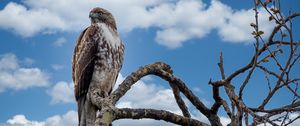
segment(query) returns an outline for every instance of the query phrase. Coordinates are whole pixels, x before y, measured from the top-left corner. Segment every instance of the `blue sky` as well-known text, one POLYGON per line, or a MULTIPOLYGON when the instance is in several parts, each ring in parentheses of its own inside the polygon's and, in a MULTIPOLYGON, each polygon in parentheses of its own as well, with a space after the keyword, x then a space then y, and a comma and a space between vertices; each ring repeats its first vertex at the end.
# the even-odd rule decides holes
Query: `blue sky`
MULTIPOLYGON (((191 0, 161 0, 145 1, 133 0, 125 2, 121 0, 104 0, 100 1, 92 0, 83 1, 77 0, 67 0, 63 1, 57 0, 21 0, 15 1, 1 0, 0 7, 0 35, 2 46, 0 46, 0 96, 1 103, 0 112, 0 125, 13 125, 18 123, 31 126, 66 125, 76 125, 76 106, 73 91, 71 75, 71 60, 75 41, 82 30, 89 25, 88 13, 91 8, 98 6, 105 8, 111 11, 117 20, 118 30, 125 45, 125 58, 123 67, 120 74, 119 81, 139 67, 159 60, 170 64, 176 76, 180 78, 208 105, 212 104, 211 87, 207 84, 210 78, 217 80, 220 76, 217 65, 220 51, 223 51, 225 70, 228 75, 240 67, 248 63, 254 49, 251 43, 255 41, 250 34, 252 30, 249 24, 253 21, 252 1, 243 1, 191 0)), ((121 101, 118 105, 124 107, 153 107, 159 109, 167 109, 176 113, 180 113, 174 102, 172 94, 166 82, 153 76, 144 79, 121 101), (134 98, 138 94, 141 98, 134 98), (149 98, 149 102, 142 101, 149 98)), ((263 89, 254 88, 260 83, 266 82, 260 77, 264 74, 258 72, 251 83, 255 85, 247 90, 246 102, 254 105, 262 102, 258 98, 264 94, 263 89), (258 93, 252 91, 257 89, 258 93)), ((268 35, 274 24, 268 21, 267 12, 261 11, 260 16, 261 27, 268 35)), ((293 0, 281 4, 286 8, 290 8, 294 11, 300 10, 298 1, 293 0)), ((284 93, 276 98, 270 107, 279 105, 286 101, 281 98, 289 96, 284 93)), ((168 125, 164 123, 148 120, 137 122, 144 125, 168 125)), ((205 120, 199 113, 194 112, 194 117, 205 120)), ((132 122, 118 121, 121 126, 132 122)), ((296 76, 300 72, 293 71, 296 76)), ((235 80, 239 82, 243 78, 235 80)), ((296 22, 295 26, 300 26, 296 22)))

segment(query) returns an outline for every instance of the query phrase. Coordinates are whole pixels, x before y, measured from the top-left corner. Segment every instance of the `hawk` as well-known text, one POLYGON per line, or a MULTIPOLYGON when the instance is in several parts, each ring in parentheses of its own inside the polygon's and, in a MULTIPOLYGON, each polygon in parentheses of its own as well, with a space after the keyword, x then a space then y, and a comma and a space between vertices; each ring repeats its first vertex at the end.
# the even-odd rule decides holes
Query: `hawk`
POLYGON ((74 51, 72 63, 72 78, 74 82, 74 89, 75 97, 77 102, 78 110, 79 126, 85 126, 94 125, 96 117, 97 110, 101 109, 92 104, 92 103, 88 96, 92 92, 97 94, 103 97, 107 97, 111 92, 113 88, 117 78, 119 72, 122 66, 123 60, 124 46, 118 35, 117 30, 116 23, 114 18, 110 12, 102 8, 97 7, 91 10, 89 16, 91 20, 91 25, 84 30, 80 35, 77 41, 74 51))

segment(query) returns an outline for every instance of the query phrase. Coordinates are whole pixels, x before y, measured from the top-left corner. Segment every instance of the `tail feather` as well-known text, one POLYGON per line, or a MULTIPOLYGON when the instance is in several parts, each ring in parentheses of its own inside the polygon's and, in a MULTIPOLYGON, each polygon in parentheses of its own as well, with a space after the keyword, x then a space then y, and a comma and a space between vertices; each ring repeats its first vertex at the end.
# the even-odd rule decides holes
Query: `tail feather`
POLYGON ((79 122, 78 126, 93 126, 96 119, 96 117, 97 107, 92 104, 86 97, 82 97, 77 100, 78 108, 78 117, 79 121, 77 122, 79 122))
POLYGON ((78 109, 77 107, 78 111, 77 109, 78 113, 78 123, 79 121, 78 126, 79 126, 85 122, 81 122, 85 120, 81 119, 84 118, 81 116, 84 116, 84 108, 86 100, 86 97, 82 97, 77 100, 77 105, 78 109))

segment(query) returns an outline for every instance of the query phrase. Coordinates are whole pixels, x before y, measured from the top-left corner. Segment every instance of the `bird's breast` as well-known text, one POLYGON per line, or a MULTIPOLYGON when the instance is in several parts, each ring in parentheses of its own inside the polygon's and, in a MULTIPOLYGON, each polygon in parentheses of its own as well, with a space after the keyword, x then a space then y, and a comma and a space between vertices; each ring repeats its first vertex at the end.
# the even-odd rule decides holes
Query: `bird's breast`
POLYGON ((118 69, 121 67, 123 59, 123 54, 124 48, 123 50, 123 45, 118 35, 111 29, 106 24, 100 23, 98 24, 99 30, 98 35, 99 33, 98 43, 98 47, 96 57, 96 66, 102 67, 108 69, 118 69))

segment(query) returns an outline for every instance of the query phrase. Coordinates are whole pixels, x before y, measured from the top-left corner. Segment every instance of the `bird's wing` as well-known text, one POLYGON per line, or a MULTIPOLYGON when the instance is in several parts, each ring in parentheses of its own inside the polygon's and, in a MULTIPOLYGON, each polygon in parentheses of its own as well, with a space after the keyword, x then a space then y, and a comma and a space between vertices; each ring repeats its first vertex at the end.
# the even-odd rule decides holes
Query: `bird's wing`
POLYGON ((93 35, 95 35, 96 28, 92 26, 90 26, 82 32, 78 40, 74 50, 72 65, 72 76, 74 83, 74 91, 76 100, 78 100, 80 97, 85 96, 88 90, 92 76, 93 73, 95 56, 97 52, 97 45, 95 41, 95 39, 93 39, 93 35))

